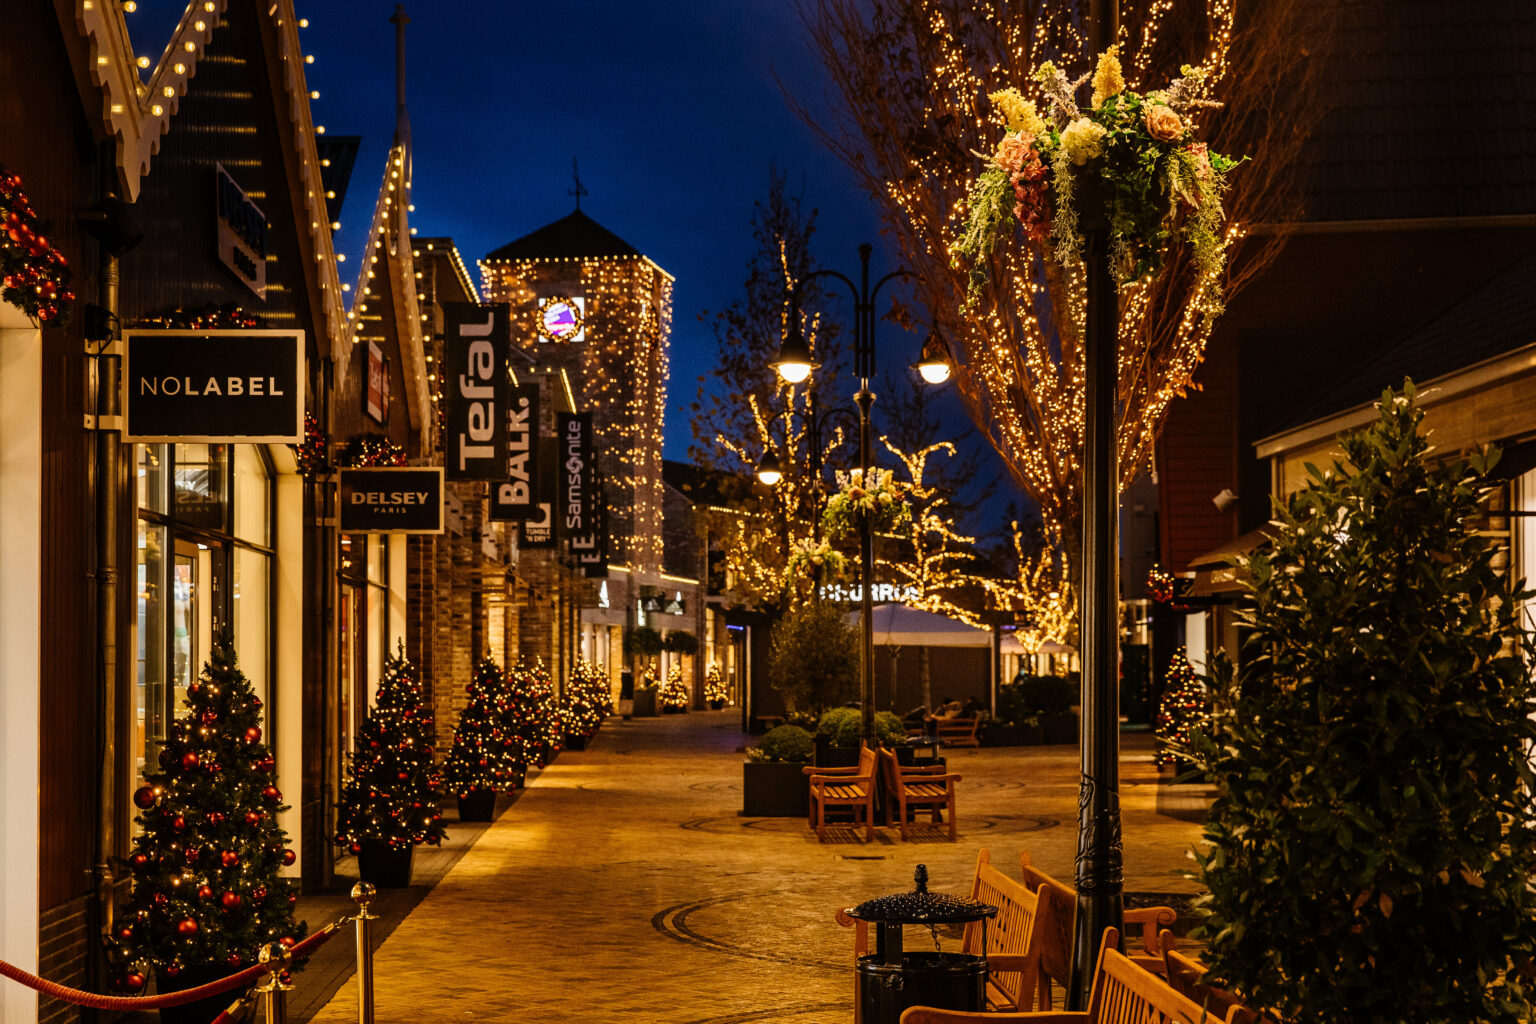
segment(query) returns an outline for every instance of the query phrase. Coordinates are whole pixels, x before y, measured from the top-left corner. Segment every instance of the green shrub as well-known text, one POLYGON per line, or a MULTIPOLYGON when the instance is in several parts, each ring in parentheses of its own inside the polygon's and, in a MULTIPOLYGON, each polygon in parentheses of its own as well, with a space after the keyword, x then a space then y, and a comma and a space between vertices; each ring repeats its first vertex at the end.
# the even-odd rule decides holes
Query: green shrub
POLYGON ((1027 716, 1056 715, 1068 713, 1078 700, 1079 691, 1069 680, 1056 676, 1029 677, 1018 684, 1011 684, 1003 689, 1012 689, 1016 691, 1014 699, 1019 710, 1027 716))
MULTIPOLYGON (((817 736, 826 739, 836 746, 847 747, 858 747, 862 740, 862 711, 857 708, 835 708, 824 713, 817 726, 817 736)), ((876 712, 874 723, 877 740, 885 746, 904 740, 906 736, 905 726, 900 717, 889 711, 876 712)))
POLYGON ((805 762, 810 760, 814 752, 814 741, 810 733, 798 726, 785 724, 777 727, 767 733, 763 738, 760 745, 764 760, 778 762, 805 762))
POLYGON ((1326 1024, 1528 1021, 1531 982, 1519 971, 1536 953, 1536 810, 1530 790, 1529 750, 1536 737, 1529 636, 1517 620, 1517 596, 1495 564, 1501 549, 1476 531, 1489 455, 1441 463, 1430 458, 1411 381, 1401 396, 1386 392, 1375 425, 1339 441, 1349 463, 1324 472, 1309 466, 1310 484, 1277 506, 1273 547, 1237 560, 1254 594, 1239 674, 1217 673, 1215 735, 1195 741, 1218 792, 1204 832, 1210 851, 1199 858, 1211 978, 1282 1021, 1326 1024))
POLYGON ((893 712, 881 711, 876 714, 874 723, 877 739, 884 745, 888 746, 906 739, 906 728, 901 718, 893 712))
POLYGON ((819 727, 819 716, 809 711, 787 711, 784 717, 784 724, 799 726, 809 732, 814 733, 819 727))
POLYGON ((1023 683, 1009 683, 1000 685, 998 692, 997 718, 1000 722, 1016 725, 1025 725, 1030 726, 1039 725, 1039 713, 1025 702, 1025 696, 1027 692, 1023 683))
POLYGON ((782 695, 790 709, 822 710, 857 696, 859 652, 857 634, 843 619, 843 614, 833 602, 812 602, 792 609, 773 627, 771 655, 767 666, 770 684, 782 695))
POLYGON ((623 636, 623 652, 626 658, 652 658, 663 650, 663 639, 661 633, 654 628, 642 626, 630 629, 623 636))

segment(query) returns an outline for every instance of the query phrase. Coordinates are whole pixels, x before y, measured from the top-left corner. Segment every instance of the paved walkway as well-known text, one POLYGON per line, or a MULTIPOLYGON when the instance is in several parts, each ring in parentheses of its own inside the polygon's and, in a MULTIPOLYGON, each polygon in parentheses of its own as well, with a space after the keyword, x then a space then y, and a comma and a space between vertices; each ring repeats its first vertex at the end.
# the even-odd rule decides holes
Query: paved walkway
MULTIPOLYGON (((727 711, 631 721, 609 720, 590 750, 564 753, 476 843, 383 943, 375 960, 377 1021, 386 1024, 426 1021, 498 1021, 539 1024, 576 1020, 716 1024, 771 1020, 785 1024, 852 1021, 851 935, 833 923, 832 909, 910 887, 915 864, 927 863, 934 889, 964 890, 980 847, 991 847, 994 861, 1015 874, 1018 850, 1028 848, 1036 865, 1069 879, 1076 836, 1076 747, 948 750, 950 769, 959 772, 960 839, 954 845, 935 835, 903 844, 894 829, 883 829, 875 842, 818 843, 802 819, 742 819, 739 716, 727 711)), ((1169 813, 1168 788, 1156 785, 1148 736, 1128 735, 1123 742, 1122 794, 1127 892, 1191 893, 1185 853, 1198 836, 1198 825, 1169 813)), ((349 982, 312 1019, 318 1023, 356 1021, 356 992, 349 982)))

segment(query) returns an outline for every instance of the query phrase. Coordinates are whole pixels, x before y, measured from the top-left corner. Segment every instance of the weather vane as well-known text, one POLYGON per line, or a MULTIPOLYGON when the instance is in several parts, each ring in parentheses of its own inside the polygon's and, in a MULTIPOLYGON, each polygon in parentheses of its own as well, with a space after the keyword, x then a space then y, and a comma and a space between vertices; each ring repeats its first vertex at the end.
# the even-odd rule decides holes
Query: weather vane
POLYGON ((575 197, 577 211, 580 211, 580 204, 582 196, 590 194, 584 186, 580 178, 577 158, 573 157, 573 173, 574 189, 568 189, 566 193, 575 197))

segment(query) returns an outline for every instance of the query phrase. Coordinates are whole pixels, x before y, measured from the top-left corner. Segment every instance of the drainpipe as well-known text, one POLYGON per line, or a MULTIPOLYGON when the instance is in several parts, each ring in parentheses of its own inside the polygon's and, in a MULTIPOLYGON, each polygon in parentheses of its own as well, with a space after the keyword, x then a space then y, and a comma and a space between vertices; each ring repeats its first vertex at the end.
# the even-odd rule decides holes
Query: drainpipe
POLYGON ((119 298, 119 260, 104 246, 101 262, 99 295, 112 336, 95 359, 94 411, 96 416, 95 475, 96 521, 96 599, 101 746, 96 863, 94 870, 95 893, 102 935, 110 935, 113 925, 115 880, 111 862, 115 849, 116 738, 118 593, 118 483, 120 476, 120 441, 117 419, 120 415, 120 335, 117 325, 119 298))

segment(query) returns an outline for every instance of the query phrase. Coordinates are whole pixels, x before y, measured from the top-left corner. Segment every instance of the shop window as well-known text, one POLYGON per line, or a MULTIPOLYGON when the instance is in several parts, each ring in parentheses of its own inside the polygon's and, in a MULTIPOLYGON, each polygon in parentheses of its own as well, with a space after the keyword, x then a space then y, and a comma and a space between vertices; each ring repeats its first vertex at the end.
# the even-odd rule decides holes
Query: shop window
POLYGON ((135 768, 129 789, 137 788, 144 772, 158 769, 158 754, 176 714, 185 706, 187 688, 200 674, 218 630, 231 629, 239 665, 263 703, 263 723, 270 700, 272 636, 272 472, 263 447, 250 445, 136 445, 137 528, 135 645, 136 661, 129 743, 135 768))

